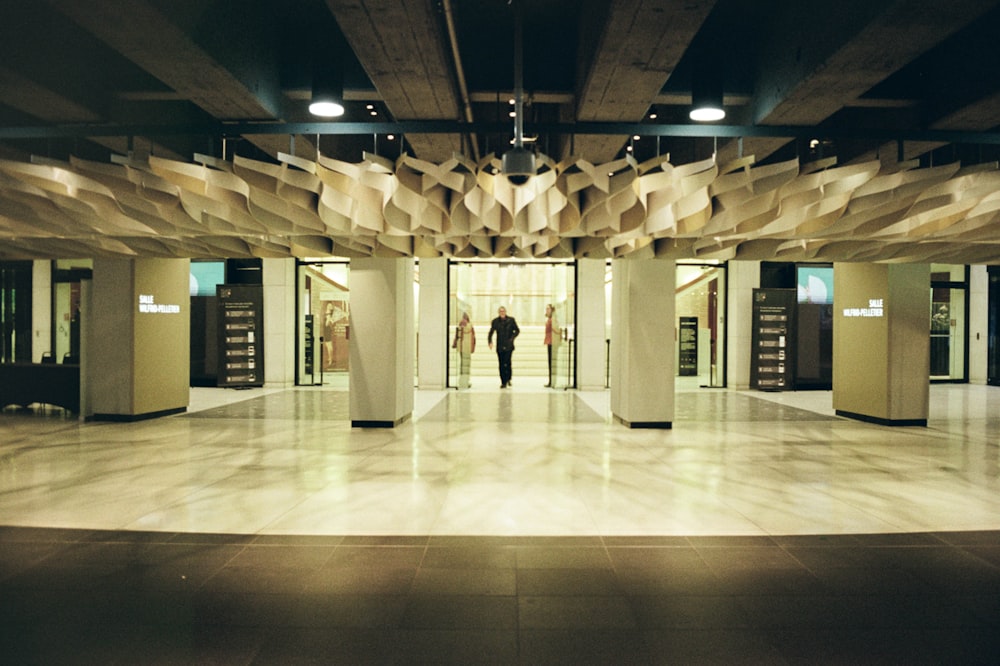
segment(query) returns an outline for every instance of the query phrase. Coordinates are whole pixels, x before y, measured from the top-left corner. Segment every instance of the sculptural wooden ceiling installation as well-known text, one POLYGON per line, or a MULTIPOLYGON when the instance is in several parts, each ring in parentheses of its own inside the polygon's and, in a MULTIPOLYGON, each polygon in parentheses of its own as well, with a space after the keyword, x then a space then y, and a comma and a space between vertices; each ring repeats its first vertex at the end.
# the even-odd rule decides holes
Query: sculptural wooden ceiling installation
POLYGON ((1000 260, 1000 170, 995 162, 963 168, 958 163, 926 168, 904 163, 889 171, 877 161, 838 167, 832 159, 801 166, 797 160, 756 167, 751 157, 721 166, 710 160, 673 166, 665 156, 640 164, 628 158, 599 166, 578 158, 557 163, 540 154, 538 174, 523 185, 513 185, 499 173, 499 159, 491 156, 477 164, 459 156, 438 165, 405 156, 394 162, 372 155, 355 164, 322 157, 315 161, 282 154, 279 165, 235 157, 231 162, 200 155, 191 163, 152 157, 142 160, 116 158, 106 164, 73 159, 66 163, 0 161, 0 259, 109 256, 206 257, 438 256, 544 258, 668 257, 672 258, 985 263, 1000 260))

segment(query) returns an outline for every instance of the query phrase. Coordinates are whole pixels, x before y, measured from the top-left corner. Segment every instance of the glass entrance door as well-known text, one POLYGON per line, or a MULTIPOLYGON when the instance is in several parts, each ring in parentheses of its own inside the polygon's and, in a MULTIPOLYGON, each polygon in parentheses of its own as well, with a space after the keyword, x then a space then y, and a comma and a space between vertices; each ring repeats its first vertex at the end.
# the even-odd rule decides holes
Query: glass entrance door
POLYGON ((932 265, 931 284, 930 377, 932 381, 942 382, 946 381, 959 382, 967 380, 966 361, 967 357, 965 345, 967 313, 966 315, 966 266, 932 265))
POLYGON ((347 261, 303 263, 299 265, 298 286, 299 296, 298 349, 298 384, 303 385, 315 385, 341 382, 345 384, 349 367, 349 336, 348 325, 350 309, 349 266, 347 261))
POLYGON ((459 390, 492 385, 498 380, 497 355, 488 346, 490 326, 501 305, 515 319, 520 330, 512 360, 513 383, 562 388, 575 386, 575 262, 534 262, 466 261, 452 260, 449 266, 449 357, 448 386, 459 390), (553 332, 546 338, 546 306, 553 306, 553 332), (460 323, 467 314, 468 324, 460 323), (476 345, 472 351, 472 335, 476 345))
POLYGON ((988 270, 988 318, 987 341, 987 381, 989 385, 1000 386, 1000 267, 990 266, 988 270))
POLYGON ((677 374, 682 381, 706 387, 721 387, 725 385, 725 327, 724 323, 725 303, 725 267, 714 265, 678 264, 676 270, 676 304, 677 326, 676 362, 677 374))

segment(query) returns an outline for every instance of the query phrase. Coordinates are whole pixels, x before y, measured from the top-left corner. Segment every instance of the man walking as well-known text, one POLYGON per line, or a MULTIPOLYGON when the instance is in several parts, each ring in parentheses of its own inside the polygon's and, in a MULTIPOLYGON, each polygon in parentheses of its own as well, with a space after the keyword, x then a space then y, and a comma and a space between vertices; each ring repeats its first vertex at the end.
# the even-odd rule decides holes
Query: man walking
POLYGON ((488 342, 490 349, 494 349, 493 340, 494 332, 497 336, 496 349, 498 359, 501 388, 507 388, 511 383, 512 374, 511 359, 514 348, 514 340, 520 332, 516 322, 513 317, 508 317, 505 309, 502 305, 498 310, 498 316, 492 320, 491 326, 488 336, 488 342))

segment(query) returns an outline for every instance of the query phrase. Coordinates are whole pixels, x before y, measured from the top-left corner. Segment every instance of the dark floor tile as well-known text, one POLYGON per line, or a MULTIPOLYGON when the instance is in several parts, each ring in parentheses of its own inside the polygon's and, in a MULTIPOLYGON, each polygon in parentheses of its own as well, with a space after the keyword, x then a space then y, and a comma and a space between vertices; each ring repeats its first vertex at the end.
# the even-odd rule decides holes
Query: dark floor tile
POLYGON ((611 631, 596 629, 522 629, 519 633, 520 659, 519 663, 526 666, 574 666, 622 664, 651 664, 651 655, 639 632, 635 630, 611 631))
POLYGON ((389 566, 380 567, 372 566, 345 566, 335 567, 328 566, 304 576, 306 590, 318 593, 337 594, 370 594, 403 595, 409 593, 417 571, 417 568, 404 568, 389 566))
POLYGON ((802 569, 738 568, 726 568, 715 572, 726 594, 732 596, 815 595, 829 594, 829 590, 818 578, 809 571, 802 569))
POLYGON ((757 632, 744 629, 657 629, 644 631, 642 637, 649 651, 651 664, 716 664, 720 665, 731 664, 771 666, 784 666, 788 663, 763 635, 757 632))
POLYGON ((749 625, 743 609, 734 597, 720 596, 649 596, 632 598, 631 603, 640 626, 644 629, 746 629, 749 625))
POLYGON ((765 630, 790 629, 830 629, 853 630, 865 629, 871 625, 873 616, 863 598, 854 597, 806 596, 766 596, 733 597, 734 602, 739 604, 747 619, 750 628, 765 630))
POLYGON ((633 569, 619 569, 615 572, 623 591, 627 594, 633 596, 664 595, 708 596, 729 594, 729 590, 716 573, 706 567, 700 569, 690 568, 666 571, 651 568, 633 569))
POLYGON ((730 548, 753 547, 773 547, 777 545, 776 541, 770 536, 700 536, 688 537, 689 544, 697 548, 730 548))
POLYGON ((647 547, 692 547, 687 537, 679 536, 651 536, 614 536, 604 537, 604 545, 609 548, 646 546, 647 547))
POLYGON ((893 596, 928 595, 936 592, 933 586, 912 572, 893 568, 855 568, 833 567, 835 568, 813 568, 812 573, 832 595, 886 595, 893 596))
POLYGON ((817 629, 765 632, 766 638, 790 664, 818 664, 829 665, 856 664, 889 664, 924 665, 959 664, 965 665, 996 664, 998 655, 996 637, 964 629, 930 631, 869 629, 847 631, 840 629, 821 628, 817 629))
POLYGON ((860 545, 872 547, 873 546, 939 546, 943 543, 936 533, 922 532, 904 532, 902 533, 886 533, 858 534, 854 537, 860 545))
POLYGON ((513 597, 481 596, 467 597, 440 595, 414 595, 408 598, 401 626, 407 629, 437 629, 441 630, 474 629, 511 630, 517 628, 518 618, 517 598, 513 597))
POLYGON ((581 547, 577 548, 534 546, 518 546, 516 550, 517 568, 567 569, 572 568, 596 569, 603 568, 610 569, 612 565, 607 552, 603 547, 581 547))
POLYGON ((141 628, 139 634, 140 642, 122 651, 121 664, 141 664, 145 666, 173 666, 182 664, 244 666, 251 664, 261 648, 262 640, 260 628, 212 627, 193 626, 187 627, 148 625, 141 628))
POLYGON ((408 664, 459 665, 464 666, 471 664, 518 664, 518 634, 516 630, 401 630, 393 633, 394 642, 392 663, 408 664))
POLYGON ((1000 568, 1000 545, 984 545, 982 546, 968 546, 964 548, 965 551, 995 567, 1000 568))
POLYGON ((115 531, 102 531, 93 532, 81 539, 82 542, 122 543, 151 544, 166 543, 181 538, 181 534, 174 532, 140 531, 129 531, 125 530, 115 531))
POLYGON ((859 542, 854 535, 829 535, 821 534, 819 535, 781 535, 772 537, 775 543, 786 548, 799 547, 839 547, 858 546, 859 542))
POLYGON ((626 597, 620 596, 519 596, 518 601, 519 627, 523 629, 631 629, 638 626, 634 610, 626 597))
POLYGON ((254 594, 265 594, 269 593, 286 594, 294 594, 307 592, 308 577, 299 569, 266 570, 247 568, 231 568, 227 567, 214 572, 212 576, 202 584, 200 589, 214 593, 239 592, 254 594))
POLYGON ((777 546, 736 546, 734 547, 698 547, 698 552, 705 561, 708 566, 717 571, 740 569, 772 569, 791 570, 803 568, 802 564, 784 549, 777 546))
POLYGON ((262 639, 260 648, 251 664, 258 665, 304 666, 309 665, 323 666, 331 664, 348 664, 361 666, 400 663, 398 645, 393 634, 378 630, 359 630, 351 629, 331 630, 325 629, 296 629, 280 631, 267 631, 262 639))
POLYGON ((818 547, 812 546, 790 546, 785 549, 787 553, 806 568, 812 570, 825 570, 838 568, 853 569, 880 569, 899 568, 900 560, 895 549, 854 546, 847 546, 818 547))
POLYGON ((411 588, 413 594, 474 596, 478 595, 511 596, 517 594, 517 577, 514 569, 466 569, 421 567, 417 572, 411 588))
POLYGON ((0 525, 0 543, 35 542, 60 543, 74 543, 85 539, 95 532, 93 530, 66 528, 22 527, 0 525))
POLYGON ((515 548, 509 545, 468 544, 464 545, 432 545, 426 549, 422 563, 425 567, 448 568, 496 568, 509 569, 515 567, 517 561, 515 548))
POLYGON ((980 546, 1000 546, 1000 530, 991 530, 987 531, 940 532, 935 534, 940 540, 953 545, 980 546))
POLYGON ((616 575, 610 569, 517 569, 517 594, 524 596, 605 596, 622 594, 623 590, 616 575))
POLYGON ((251 543, 255 540, 256 536, 252 534, 200 533, 177 533, 170 541, 171 543, 182 544, 205 545, 214 545, 218 546, 229 545, 245 545, 251 543))
POLYGON ((336 547, 324 566, 329 569, 344 568, 363 568, 367 567, 376 568, 415 568, 421 565, 426 549, 422 546, 384 546, 343 545, 336 547))
POLYGON ((272 535, 264 534, 256 536, 252 543, 253 546, 266 545, 301 546, 334 546, 341 545, 346 537, 339 535, 272 535))
POLYGON ((339 545, 346 546, 373 546, 402 547, 406 546, 413 547, 423 547, 427 545, 428 541, 428 537, 424 536, 377 536, 355 535, 348 535, 343 537, 339 545))
POLYGON ((272 545, 261 545, 253 544, 247 546, 226 563, 226 568, 281 569, 287 569, 314 570, 319 568, 329 560, 334 552, 335 546, 272 545))
POLYGON ((688 546, 682 547, 608 547, 607 551, 615 568, 650 568, 667 570, 693 568, 705 568, 707 564, 700 554, 695 548, 688 546))
POLYGON ((53 555, 57 555, 66 547, 64 544, 48 542, 4 542, 0 551, 0 581, 39 563, 53 555))

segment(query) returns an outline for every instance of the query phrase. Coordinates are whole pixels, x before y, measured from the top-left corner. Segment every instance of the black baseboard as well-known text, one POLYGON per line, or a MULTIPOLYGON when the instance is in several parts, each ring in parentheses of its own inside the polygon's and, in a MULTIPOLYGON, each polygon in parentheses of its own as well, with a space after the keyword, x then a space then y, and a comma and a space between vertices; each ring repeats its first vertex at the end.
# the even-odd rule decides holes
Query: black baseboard
POLYGON ((613 416, 617 421, 628 428, 637 429, 672 429, 672 421, 628 421, 617 416, 613 416))
POLYGON ((145 420, 187 412, 187 407, 180 407, 159 411, 133 415, 127 414, 94 414, 86 418, 87 421, 129 422, 145 420))
POLYGON ((881 425, 892 426, 914 426, 927 427, 927 419, 888 419, 839 410, 835 410, 836 415, 857 420, 881 425))
POLYGON ((394 421, 384 420, 352 420, 351 423, 352 428, 394 428, 409 419, 410 415, 407 415, 394 421))

